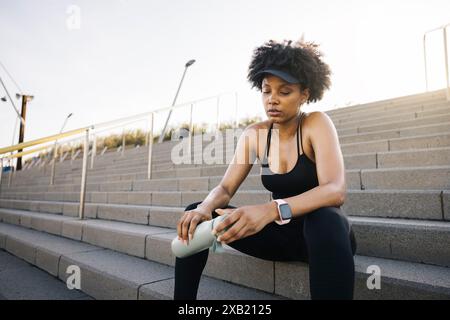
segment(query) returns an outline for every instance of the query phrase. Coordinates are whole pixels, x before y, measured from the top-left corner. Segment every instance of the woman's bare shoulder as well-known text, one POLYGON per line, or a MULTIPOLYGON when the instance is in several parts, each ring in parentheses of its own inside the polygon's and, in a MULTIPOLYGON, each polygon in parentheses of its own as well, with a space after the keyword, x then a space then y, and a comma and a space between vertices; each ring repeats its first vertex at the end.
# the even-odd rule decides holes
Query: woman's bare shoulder
POLYGON ((314 122, 315 114, 316 113, 321 111, 314 111, 312 112, 303 112, 302 128, 305 132, 305 134, 307 130, 309 133, 310 128, 314 126, 314 122))
POLYGON ((256 122, 245 127, 246 135, 249 139, 250 145, 252 146, 252 150, 256 152, 256 156, 259 160, 261 156, 262 156, 268 131, 270 127, 271 122, 268 120, 263 120, 265 121, 256 122))
POLYGON ((253 131, 257 131, 260 129, 269 129, 270 125, 270 121, 268 120, 263 120, 265 121, 256 122, 247 126, 245 129, 246 130, 253 131))

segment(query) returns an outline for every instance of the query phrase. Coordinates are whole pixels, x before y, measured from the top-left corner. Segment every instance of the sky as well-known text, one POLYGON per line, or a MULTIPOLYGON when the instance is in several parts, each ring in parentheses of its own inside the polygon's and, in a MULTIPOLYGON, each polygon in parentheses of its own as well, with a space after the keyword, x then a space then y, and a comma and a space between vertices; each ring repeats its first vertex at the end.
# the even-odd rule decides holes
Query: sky
MULTIPOLYGON (((304 107, 303 111, 328 110, 354 104, 425 92, 423 37, 425 32, 450 22, 450 0, 317 0, 311 1, 275 0, 169 0, 165 1, 141 0, 0 0, 0 60, 17 83, 22 93, 35 96, 27 108, 25 141, 59 133, 68 113, 74 113, 65 126, 65 131, 171 106, 188 60, 195 59, 195 63, 187 69, 176 103, 182 104, 208 97, 216 97, 194 105, 194 121, 215 122, 218 99, 221 121, 233 119, 237 107, 239 117, 264 116, 260 93, 247 82, 247 73, 253 50, 268 40, 299 39, 303 34, 305 40, 318 43, 332 71, 332 86, 321 101, 304 107)), ((428 39, 428 58, 430 89, 444 88, 445 80, 442 32, 432 32, 428 39)), ((17 117, 10 103, 0 101, 0 147, 17 143, 19 127, 15 128, 17 117)), ((12 97, 20 90, 0 66, 0 75, 12 97)), ((189 113, 188 107, 175 111, 171 123, 189 120, 189 113)), ((160 113, 155 120, 155 127, 162 127, 166 114, 160 113)), ((0 96, 7 95, 0 86, 0 96)), ((20 100, 15 100, 16 107, 20 107, 20 100)), ((147 125, 144 118, 139 124, 147 125)))

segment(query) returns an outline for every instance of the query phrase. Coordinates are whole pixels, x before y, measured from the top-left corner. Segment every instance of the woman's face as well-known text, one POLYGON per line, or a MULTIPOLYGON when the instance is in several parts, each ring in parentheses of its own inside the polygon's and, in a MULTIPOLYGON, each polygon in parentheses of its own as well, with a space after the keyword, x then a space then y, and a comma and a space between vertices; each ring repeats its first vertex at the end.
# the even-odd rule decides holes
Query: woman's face
POLYGON ((283 123, 297 116, 300 106, 307 100, 308 96, 307 90, 301 91, 300 84, 291 84, 276 76, 268 74, 270 75, 265 76, 262 83, 262 94, 263 102, 266 114, 271 121, 278 123, 283 123))

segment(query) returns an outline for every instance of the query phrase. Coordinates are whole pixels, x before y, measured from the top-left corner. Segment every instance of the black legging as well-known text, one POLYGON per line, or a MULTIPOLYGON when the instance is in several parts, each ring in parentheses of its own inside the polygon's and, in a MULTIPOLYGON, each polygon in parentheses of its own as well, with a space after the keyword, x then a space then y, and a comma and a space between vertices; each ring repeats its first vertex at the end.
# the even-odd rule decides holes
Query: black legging
MULTIPOLYGON (((250 236, 228 243, 229 246, 248 255, 270 261, 300 261, 309 263, 310 294, 312 299, 352 299, 354 286, 354 262, 353 257, 356 250, 356 243, 353 233, 347 219, 339 207, 322 207, 303 216, 292 219, 290 223, 281 226, 273 222, 268 224, 259 232, 250 236)), ((196 300, 200 279, 208 258, 209 250, 207 249, 186 258, 176 258, 175 267, 175 277, 174 300, 196 300)), ((196 202, 186 207, 185 211, 195 209, 201 202, 196 202)), ((218 215, 213 211, 213 219, 218 215)), ((225 208, 236 208, 231 205, 225 208)))

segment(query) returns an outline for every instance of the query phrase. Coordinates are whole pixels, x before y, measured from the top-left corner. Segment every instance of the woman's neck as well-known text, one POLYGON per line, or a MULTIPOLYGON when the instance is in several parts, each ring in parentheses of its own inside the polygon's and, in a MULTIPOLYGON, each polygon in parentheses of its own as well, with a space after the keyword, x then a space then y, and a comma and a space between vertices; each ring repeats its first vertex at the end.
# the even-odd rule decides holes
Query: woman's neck
POLYGON ((289 140, 294 136, 296 135, 297 128, 299 120, 300 115, 296 115, 296 116, 289 120, 285 122, 281 123, 274 123, 273 125, 273 129, 278 129, 279 131, 279 139, 284 141, 289 140))

